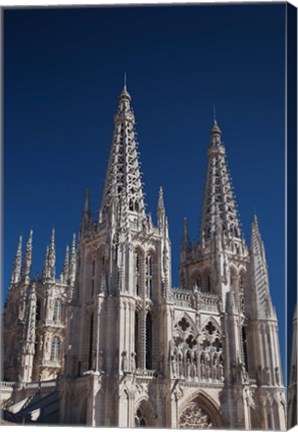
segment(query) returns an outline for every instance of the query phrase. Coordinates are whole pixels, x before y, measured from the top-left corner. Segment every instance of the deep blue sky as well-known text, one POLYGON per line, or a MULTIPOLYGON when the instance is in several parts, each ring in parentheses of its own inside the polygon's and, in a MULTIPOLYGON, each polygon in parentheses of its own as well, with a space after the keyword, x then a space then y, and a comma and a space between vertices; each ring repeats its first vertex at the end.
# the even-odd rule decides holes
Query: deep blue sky
POLYGON ((254 209, 257 214, 267 256, 272 296, 279 318, 281 349, 284 357, 284 173, 284 88, 285 4, 241 5, 162 7, 36 9, 5 10, 4 15, 4 267, 3 290, 6 294, 19 234, 23 234, 26 241, 30 227, 34 230, 34 252, 32 274, 41 269, 52 226, 57 230, 57 274, 61 271, 66 243, 70 242, 73 231, 78 231, 85 189, 90 188, 92 211, 98 212, 112 137, 114 115, 125 72, 136 116, 147 205, 155 220, 159 185, 163 186, 172 244, 173 270, 173 286, 178 286, 179 251, 184 217, 188 217, 191 239, 196 241, 198 234, 207 160, 207 149, 215 104, 218 122, 222 130, 246 241, 250 243, 250 232, 254 209))

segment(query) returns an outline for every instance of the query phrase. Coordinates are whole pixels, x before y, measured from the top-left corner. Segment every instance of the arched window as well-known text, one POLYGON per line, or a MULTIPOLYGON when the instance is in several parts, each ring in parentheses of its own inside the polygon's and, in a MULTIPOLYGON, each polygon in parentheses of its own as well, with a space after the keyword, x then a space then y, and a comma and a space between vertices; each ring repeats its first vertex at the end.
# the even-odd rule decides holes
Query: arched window
POLYGON ((137 411, 135 418, 135 426, 138 427, 146 427, 147 425, 147 423, 143 410, 139 408, 137 411))
POLYGON ((210 292, 211 290, 211 278, 210 273, 207 277, 207 291, 210 292))
POLYGON ((62 304, 60 300, 56 300, 54 303, 53 314, 53 321, 56 322, 57 322, 61 321, 62 317, 62 304))
POLYGON ((147 315, 146 320, 146 369, 152 369, 152 317, 150 313, 150 311, 147 315))
POLYGON ((138 367, 139 349, 139 320, 138 313, 136 310, 135 315, 135 350, 136 356, 135 358, 136 368, 138 367))
POLYGON ((94 318, 92 313, 90 320, 89 333, 89 354, 88 369, 90 370, 92 369, 93 357, 93 330, 94 318))
POLYGON ((51 361, 59 361, 60 357, 60 340, 58 337, 54 337, 52 341, 51 348, 51 358, 50 356, 51 361))
POLYGON ((146 258, 146 282, 147 294, 150 299, 152 298, 152 256, 150 253, 146 258))
POLYGON ((141 296, 141 261, 142 257, 141 252, 140 250, 136 250, 135 253, 135 291, 137 296, 141 296))
POLYGON ((41 303, 39 299, 37 300, 36 311, 36 320, 39 321, 40 321, 41 317, 41 303))
POLYGON ((95 257, 92 262, 92 266, 91 283, 91 297, 95 296, 94 295, 95 279, 96 264, 95 257))
POLYGON ((248 356, 247 343, 247 339, 246 330, 244 326, 242 328, 242 342, 243 348, 244 362, 246 371, 248 371, 248 356))

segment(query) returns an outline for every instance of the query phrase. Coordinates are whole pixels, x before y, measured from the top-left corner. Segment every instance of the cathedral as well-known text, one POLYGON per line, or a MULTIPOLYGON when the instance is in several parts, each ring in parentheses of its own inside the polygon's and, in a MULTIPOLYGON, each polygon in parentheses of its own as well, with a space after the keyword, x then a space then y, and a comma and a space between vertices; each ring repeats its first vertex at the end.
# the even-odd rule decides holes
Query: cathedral
POLYGON ((265 252, 256 215, 252 222, 250 245, 246 244, 242 233, 220 128, 215 119, 210 134, 205 190, 199 238, 196 244, 191 243, 185 219, 180 254, 180 288, 173 290, 171 282, 171 244, 162 187, 159 191, 156 227, 146 210, 139 163, 134 113, 131 104, 131 97, 125 85, 118 101, 118 109, 114 119, 114 132, 101 205, 96 219, 91 213, 87 192, 77 239, 73 236, 71 247, 66 250, 63 272, 56 276, 55 235, 53 230, 47 249, 42 274, 31 277, 33 235, 31 231, 22 257, 22 237, 19 241, 3 316, 3 383, 7 394, 2 406, 6 418, 16 421, 71 425, 211 429, 247 429, 286 430, 286 402, 281 370, 277 317, 270 295, 265 252))

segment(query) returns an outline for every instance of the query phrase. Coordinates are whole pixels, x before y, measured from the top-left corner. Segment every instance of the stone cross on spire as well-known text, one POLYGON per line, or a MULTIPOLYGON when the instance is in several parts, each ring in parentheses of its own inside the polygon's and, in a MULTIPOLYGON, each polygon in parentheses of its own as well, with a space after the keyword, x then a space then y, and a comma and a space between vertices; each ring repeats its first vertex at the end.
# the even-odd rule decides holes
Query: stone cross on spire
POLYGON ((125 80, 124 87, 119 97, 118 110, 114 118, 114 127, 113 142, 111 150, 100 213, 104 219, 114 205, 118 208, 127 208, 129 212, 140 214, 145 216, 144 201, 140 169, 140 164, 138 159, 137 140, 135 128, 135 119, 133 111, 130 104, 131 97, 126 88, 126 78, 125 80))

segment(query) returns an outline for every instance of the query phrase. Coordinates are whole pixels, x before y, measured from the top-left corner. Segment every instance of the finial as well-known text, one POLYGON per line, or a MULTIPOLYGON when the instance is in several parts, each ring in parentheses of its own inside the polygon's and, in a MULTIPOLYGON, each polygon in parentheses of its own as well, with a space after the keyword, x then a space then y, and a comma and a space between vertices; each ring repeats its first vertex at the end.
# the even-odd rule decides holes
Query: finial
POLYGON ((85 212, 89 212, 90 208, 90 206, 89 201, 90 203, 89 196, 89 191, 90 190, 86 189, 85 194, 85 201, 84 210, 85 212))
POLYGON ((160 185, 159 194, 159 203, 162 207, 164 206, 163 197, 163 189, 160 185))
POLYGON ((126 72, 124 72, 124 88, 126 91, 126 72))
POLYGON ((213 108, 213 116, 214 124, 217 124, 216 115, 216 109, 214 105, 213 108))

